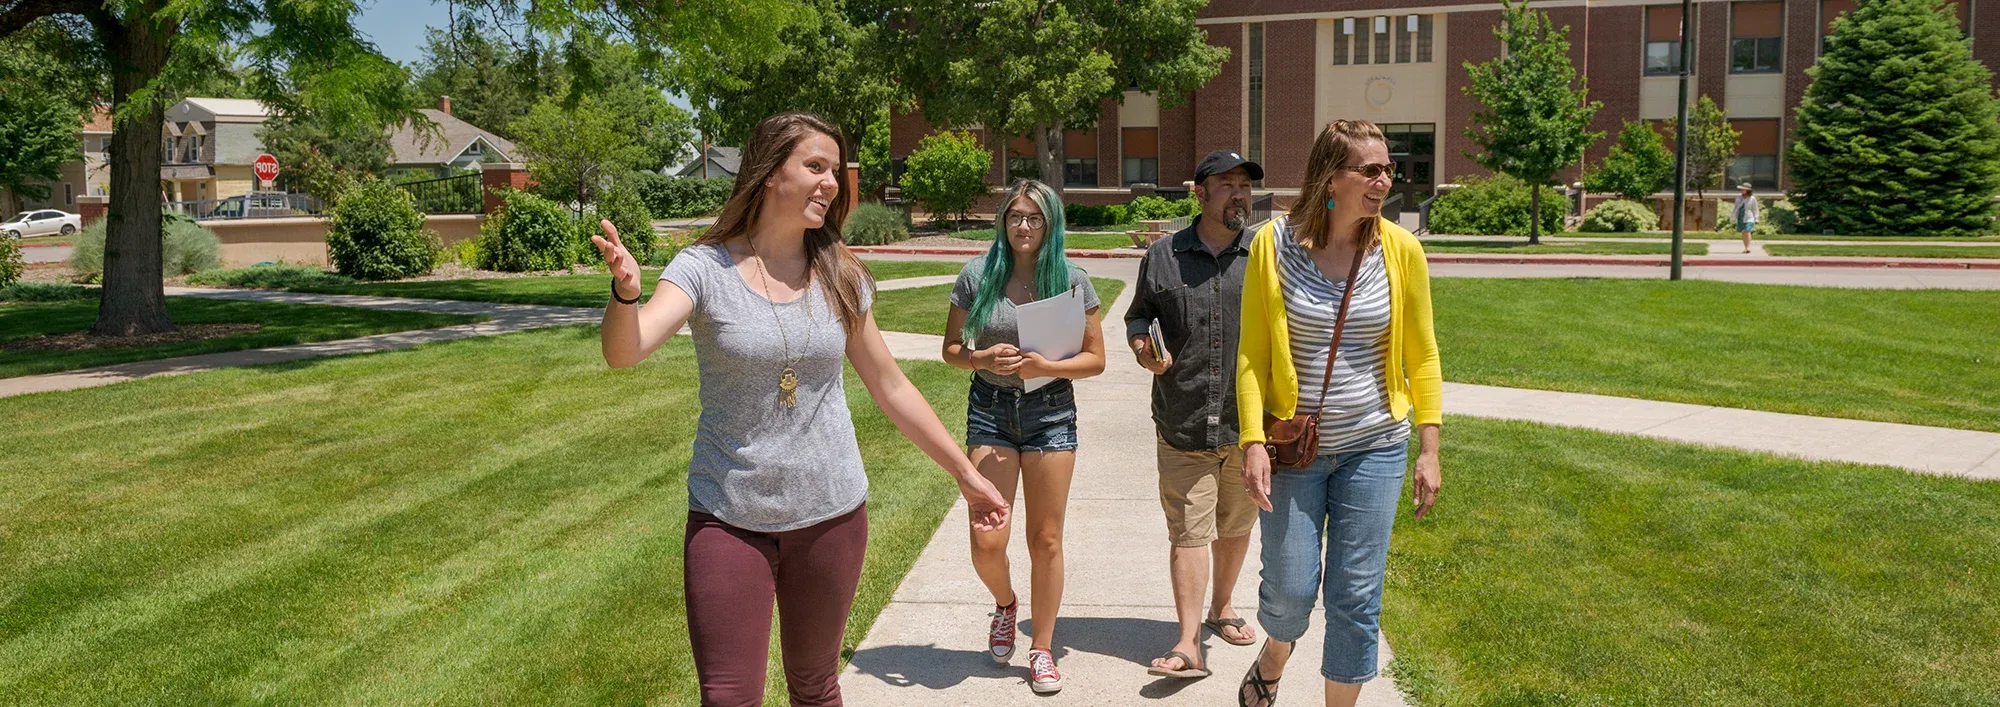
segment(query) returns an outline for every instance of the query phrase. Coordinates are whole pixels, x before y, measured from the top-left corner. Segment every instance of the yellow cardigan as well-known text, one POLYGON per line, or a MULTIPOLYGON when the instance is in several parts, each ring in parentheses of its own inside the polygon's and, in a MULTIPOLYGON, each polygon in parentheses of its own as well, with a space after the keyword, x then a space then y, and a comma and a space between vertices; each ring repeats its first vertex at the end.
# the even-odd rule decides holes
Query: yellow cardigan
MULTIPOLYGON (((1267 411, 1283 420, 1295 415, 1299 396, 1299 378, 1290 352, 1287 319, 1278 269, 1276 219, 1260 228, 1251 246, 1243 290, 1237 371, 1236 403, 1239 417, 1240 445, 1266 442, 1262 413, 1267 411)), ((1416 425, 1442 424, 1442 377, 1432 315, 1428 269, 1422 246, 1411 233, 1384 218, 1379 226, 1390 290, 1390 333, 1385 378, 1391 413, 1398 420, 1407 419, 1413 409, 1416 425)))

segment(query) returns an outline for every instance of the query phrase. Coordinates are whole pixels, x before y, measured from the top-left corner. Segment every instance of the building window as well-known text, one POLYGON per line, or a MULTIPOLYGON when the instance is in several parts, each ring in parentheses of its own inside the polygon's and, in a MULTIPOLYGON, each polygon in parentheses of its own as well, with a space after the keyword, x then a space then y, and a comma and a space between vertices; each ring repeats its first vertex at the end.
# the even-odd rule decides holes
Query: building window
POLYGON ((1097 158, 1067 158, 1065 163, 1064 184, 1068 187, 1091 187, 1097 185, 1097 158))
POLYGON ((1394 54, 1396 63, 1411 63, 1414 46, 1413 35, 1414 36, 1416 15, 1407 16, 1394 18, 1395 40, 1394 54))
POLYGON ((1123 128, 1122 133, 1122 181, 1124 185, 1142 184, 1158 184, 1158 128, 1123 128))
POLYGON ((1390 22, 1387 16, 1378 16, 1373 19, 1374 34, 1372 41, 1374 45, 1373 60, 1376 64, 1389 64, 1391 60, 1390 22))
POLYGON ((888 186, 901 187, 901 178, 906 169, 907 158, 898 157, 891 160, 888 186))
POLYGON ((467 146, 464 155, 472 157, 477 157, 483 155, 483 142, 476 139, 467 146))
POLYGON ((1416 20, 1416 63, 1429 63, 1433 61, 1433 51, 1434 15, 1417 15, 1416 20))
POLYGON ((170 163, 176 163, 176 146, 177 138, 170 136, 164 136, 162 143, 162 151, 161 153, 163 162, 170 163))
POLYGON ((64 200, 66 205, 72 205, 75 203, 73 190, 73 186, 66 181, 63 186, 64 188, 64 200))
POLYGON ((1245 149, 1250 161, 1262 164, 1263 156, 1265 57, 1264 52, 1264 26, 1261 22, 1248 25, 1248 69, 1249 75, 1247 85, 1247 142, 1245 149))
POLYGON ((1731 5, 1731 73, 1777 73, 1782 71, 1782 45, 1783 5, 1779 2, 1741 2, 1731 5))
POLYGON ((1352 63, 1359 65, 1370 63, 1372 34, 1369 30, 1368 18, 1348 18, 1344 21, 1353 29, 1354 49, 1352 63))
POLYGON ((1346 65, 1350 63, 1350 55, 1355 33, 1355 23, 1354 18, 1343 18, 1336 21, 1333 35, 1332 60, 1332 65, 1346 65))
POLYGON ((1745 119, 1729 121, 1730 126, 1740 132, 1738 156, 1726 171, 1727 189, 1746 182, 1759 189, 1777 189, 1780 145, 1778 119, 1745 119))
POLYGON ((1644 75, 1667 75, 1679 73, 1681 60, 1680 51, 1681 14, 1679 5, 1663 5, 1647 7, 1645 25, 1645 52, 1644 75))

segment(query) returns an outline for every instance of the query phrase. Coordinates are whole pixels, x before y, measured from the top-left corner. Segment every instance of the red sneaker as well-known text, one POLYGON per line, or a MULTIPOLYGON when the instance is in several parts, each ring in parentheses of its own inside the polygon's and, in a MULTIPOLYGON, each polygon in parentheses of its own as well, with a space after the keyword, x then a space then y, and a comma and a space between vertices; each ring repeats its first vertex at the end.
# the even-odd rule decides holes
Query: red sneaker
POLYGON ((993 620, 989 628, 989 656, 996 662, 1004 664, 1008 662, 1014 652, 1017 632, 1018 601, 1008 606, 1000 607, 990 614, 993 620))
POLYGON ((1046 694, 1058 692, 1062 689, 1062 678, 1051 653, 1041 649, 1031 649, 1028 654, 1031 676, 1031 689, 1038 694, 1046 694))

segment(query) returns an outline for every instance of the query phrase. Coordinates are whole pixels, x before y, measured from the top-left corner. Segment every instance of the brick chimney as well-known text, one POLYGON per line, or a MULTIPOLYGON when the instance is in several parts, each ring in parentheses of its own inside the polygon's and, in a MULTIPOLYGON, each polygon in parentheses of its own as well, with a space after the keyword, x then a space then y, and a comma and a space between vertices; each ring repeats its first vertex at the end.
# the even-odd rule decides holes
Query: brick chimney
POLYGON ((449 116, 452 112, 451 105, 451 100, 449 96, 441 95, 438 100, 438 105, 437 110, 449 116))

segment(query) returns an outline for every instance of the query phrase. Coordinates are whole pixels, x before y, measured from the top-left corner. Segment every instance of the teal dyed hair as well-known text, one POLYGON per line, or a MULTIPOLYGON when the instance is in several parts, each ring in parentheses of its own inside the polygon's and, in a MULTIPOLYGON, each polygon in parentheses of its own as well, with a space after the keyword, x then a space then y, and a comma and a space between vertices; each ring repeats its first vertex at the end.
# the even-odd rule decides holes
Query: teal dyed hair
POLYGON ((1013 276, 1014 262, 1007 235, 1006 211, 1019 197, 1026 196, 1039 207, 1047 223, 1045 235, 1038 254, 1034 280, 1037 299, 1044 299, 1066 291, 1070 285, 1069 265, 1064 254, 1065 244, 1064 212, 1060 197, 1051 187, 1037 180, 1022 180, 1009 190, 995 219, 995 238, 984 258, 981 283, 960 335, 965 342, 976 342, 999 299, 1005 296, 1006 285, 1013 276))

